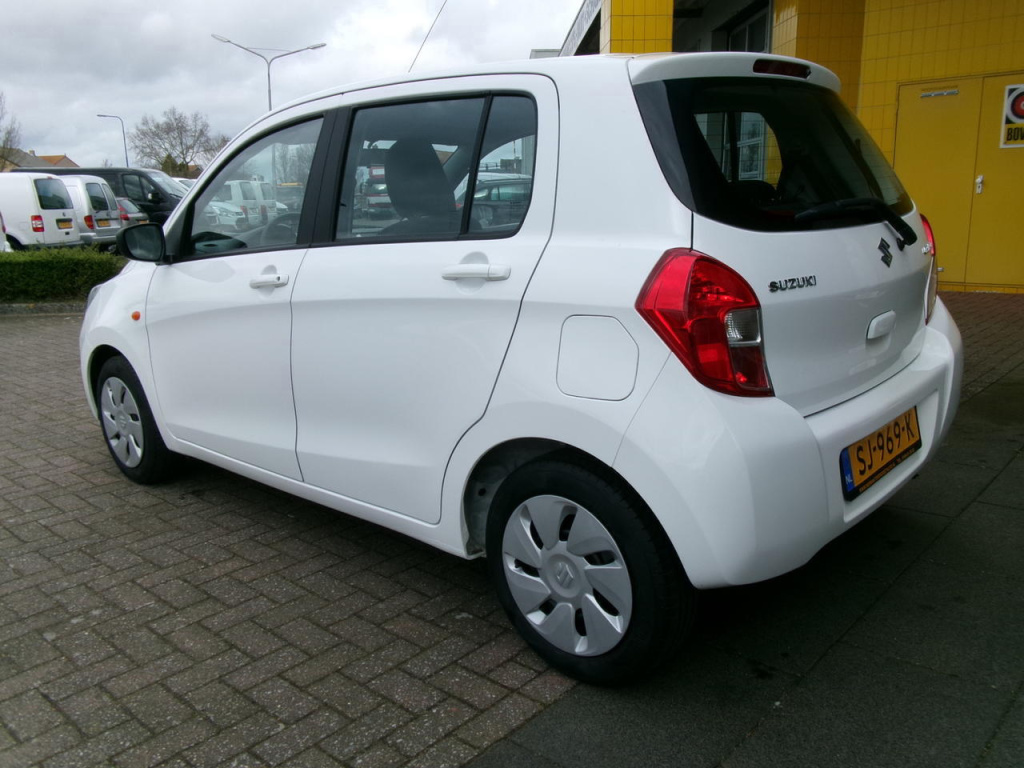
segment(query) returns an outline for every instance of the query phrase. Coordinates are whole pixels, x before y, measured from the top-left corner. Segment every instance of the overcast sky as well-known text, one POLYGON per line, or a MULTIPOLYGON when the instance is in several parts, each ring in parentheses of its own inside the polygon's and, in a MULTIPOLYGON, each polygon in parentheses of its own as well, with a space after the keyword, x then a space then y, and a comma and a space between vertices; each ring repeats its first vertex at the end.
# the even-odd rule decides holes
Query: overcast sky
MULTIPOLYGON (((7 2, 0 19, 0 88, 6 95, 8 112, 20 121, 22 135, 21 149, 41 155, 67 155, 79 165, 124 164, 124 153, 119 121, 95 117, 99 113, 122 116, 129 134, 145 113, 158 118, 169 108, 206 114, 214 132, 233 136, 266 110, 266 64, 256 56, 210 37, 215 33, 249 48, 272 49, 266 55, 323 42, 327 47, 282 58, 272 64, 273 102, 278 106, 304 94, 351 82, 407 72, 444 0, 176 0, 155 4, 137 0, 7 2)), ((560 48, 583 0, 448 0, 414 67, 417 72, 476 62, 527 58, 533 48, 560 48)))

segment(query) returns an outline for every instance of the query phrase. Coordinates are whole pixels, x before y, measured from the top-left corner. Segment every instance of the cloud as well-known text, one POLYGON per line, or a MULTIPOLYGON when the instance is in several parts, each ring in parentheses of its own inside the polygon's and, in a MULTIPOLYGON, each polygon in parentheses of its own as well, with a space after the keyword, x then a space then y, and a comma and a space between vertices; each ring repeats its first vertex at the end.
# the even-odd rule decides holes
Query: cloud
MULTIPOLYGON (((42 154, 67 154, 82 166, 124 162, 121 130, 117 120, 97 118, 97 112, 122 116, 129 131, 147 114, 158 118, 171 105, 184 112, 199 111, 207 116, 214 131, 233 135, 266 110, 267 65, 252 54, 210 38, 215 32, 249 48, 267 49, 266 56, 324 41, 327 47, 283 57, 271 65, 273 100, 277 106, 303 95, 352 82, 406 73, 444 0, 177 0, 170 9, 152 9, 136 0, 107 0, 99 6, 66 0, 48 0, 42 19, 39 4, 13 3, 4 12, 4 44, 0 49, 0 89, 6 93, 8 107, 22 125, 23 149, 42 154)), ((527 58, 531 49, 560 47, 582 0, 448 0, 417 61, 415 72, 485 61, 527 58)))

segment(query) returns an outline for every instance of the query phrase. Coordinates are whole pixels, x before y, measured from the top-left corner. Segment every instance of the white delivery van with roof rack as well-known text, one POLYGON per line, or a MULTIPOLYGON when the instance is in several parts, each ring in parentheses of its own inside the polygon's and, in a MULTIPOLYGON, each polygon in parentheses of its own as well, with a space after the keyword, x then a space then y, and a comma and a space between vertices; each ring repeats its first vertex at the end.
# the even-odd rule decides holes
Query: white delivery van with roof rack
POLYGON ((0 173, 0 209, 4 212, 8 243, 15 249, 38 247, 56 247, 81 245, 82 241, 75 219, 75 210, 67 189, 59 178, 45 173, 0 173))
POLYGON ((313 95, 262 117, 227 147, 166 223, 126 229, 119 238, 133 265, 92 293, 81 336, 82 377, 110 455, 128 478, 148 483, 166 476, 175 454, 190 455, 466 557, 486 556, 501 603, 522 635, 548 662, 586 681, 619 682, 653 670, 677 649, 692 617, 696 590, 757 582, 797 568, 892 497, 936 454, 956 412, 962 373, 961 336, 939 297, 931 231, 869 135, 840 101, 836 75, 809 62, 769 55, 716 53, 540 59, 357 85, 313 95), (304 192, 291 211, 242 232, 200 213, 238 178, 270 167, 304 192), (359 201, 368 168, 381 163, 393 216, 373 218, 359 201), (491 195, 497 171, 516 181, 502 202, 491 195))

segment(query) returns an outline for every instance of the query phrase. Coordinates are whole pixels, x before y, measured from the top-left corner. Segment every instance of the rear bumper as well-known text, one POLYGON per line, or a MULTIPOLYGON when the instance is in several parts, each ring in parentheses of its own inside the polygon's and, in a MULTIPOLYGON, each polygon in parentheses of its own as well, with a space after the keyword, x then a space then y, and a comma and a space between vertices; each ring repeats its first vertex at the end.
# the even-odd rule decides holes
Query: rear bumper
POLYGON ((938 302, 920 354, 910 365, 885 382, 856 397, 807 418, 776 398, 750 399, 719 395, 695 384, 680 364, 670 359, 627 432, 614 466, 648 503, 669 536, 691 581, 700 588, 749 583, 771 578, 801 566, 830 541, 884 503, 935 455, 955 416, 962 378, 962 345, 959 332, 944 306, 938 302), (839 462, 842 449, 916 405, 923 447, 851 502, 843 498, 839 462))

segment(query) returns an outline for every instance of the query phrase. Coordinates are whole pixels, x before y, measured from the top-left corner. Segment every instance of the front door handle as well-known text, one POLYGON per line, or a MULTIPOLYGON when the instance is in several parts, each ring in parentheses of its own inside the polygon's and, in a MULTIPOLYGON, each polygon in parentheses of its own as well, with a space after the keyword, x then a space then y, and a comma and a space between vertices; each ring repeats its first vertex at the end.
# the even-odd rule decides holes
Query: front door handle
POLYGON ((509 265, 505 265, 481 263, 462 263, 446 267, 442 270, 442 276, 444 280, 479 279, 491 281, 499 281, 510 278, 511 269, 509 265))
POLYGON ((289 275, 273 274, 265 274, 250 280, 249 284, 251 288, 257 289, 262 288, 276 288, 286 286, 289 281, 289 275))

